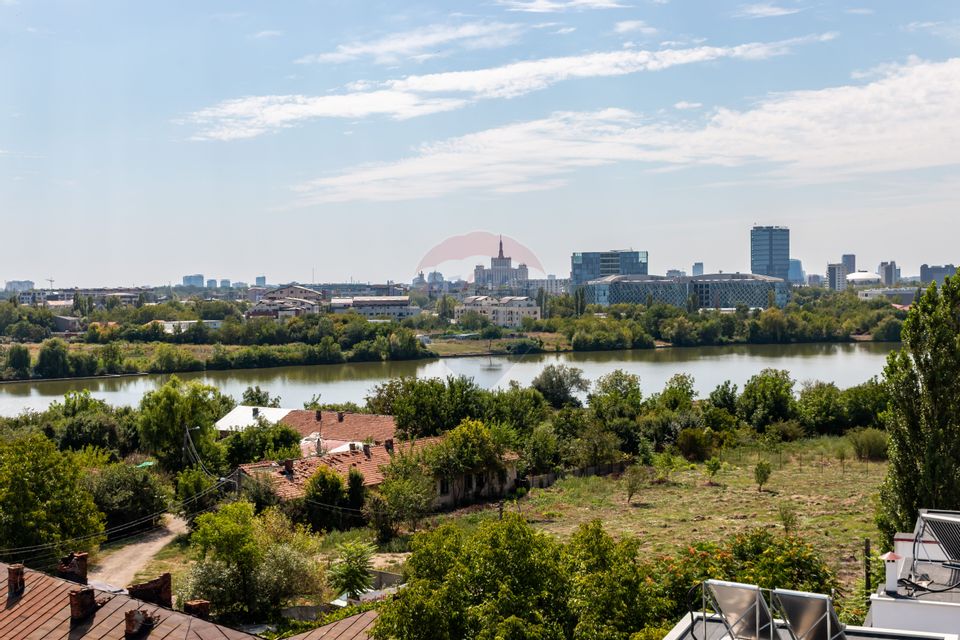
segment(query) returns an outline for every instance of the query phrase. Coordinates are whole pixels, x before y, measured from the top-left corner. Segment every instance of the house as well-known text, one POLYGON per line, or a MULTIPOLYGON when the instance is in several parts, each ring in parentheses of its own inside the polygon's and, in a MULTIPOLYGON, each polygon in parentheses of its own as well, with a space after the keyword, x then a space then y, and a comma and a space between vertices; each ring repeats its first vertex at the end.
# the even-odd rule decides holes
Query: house
POLYGON ((195 615, 172 609, 169 573, 149 583, 119 589, 106 585, 87 585, 86 568, 87 554, 71 554, 60 561, 57 577, 12 564, 0 563, 0 575, 7 574, 6 585, 0 593, 0 598, 6 605, 0 609, 0 640, 18 640, 60 638, 99 640, 128 640, 134 638, 172 638, 194 640, 230 640, 255 639, 255 636, 204 620, 209 613, 209 603, 204 601, 188 601, 184 608, 195 615))
POLYGON ((455 321, 460 322, 464 314, 471 312, 475 312, 493 324, 503 327, 514 328, 521 326, 523 318, 529 317, 535 320, 540 320, 540 308, 536 301, 526 296, 507 296, 499 298, 488 296, 467 296, 461 304, 454 308, 455 321))
POLYGON ((370 640, 369 632, 373 626, 377 617, 377 611, 371 610, 351 616, 298 635, 293 636, 288 640, 370 640))
POLYGON ((176 321, 157 321, 162 325, 164 333, 169 334, 181 333, 200 323, 204 325, 211 330, 216 330, 221 328, 223 324, 223 320, 178 320, 176 321))
POLYGON ((81 330, 81 319, 76 317, 69 316, 55 315, 53 319, 56 331, 64 333, 77 332, 81 330))
POLYGON ((298 285, 287 285, 263 293, 261 300, 283 300, 291 298, 296 299, 308 300, 319 304, 323 299, 323 295, 316 290, 298 285))
POLYGON ((409 296, 360 296, 349 298, 343 297, 331 298, 330 307, 332 312, 338 314, 354 312, 367 318, 389 318, 398 321, 421 314, 421 308, 415 304, 411 304, 409 296))

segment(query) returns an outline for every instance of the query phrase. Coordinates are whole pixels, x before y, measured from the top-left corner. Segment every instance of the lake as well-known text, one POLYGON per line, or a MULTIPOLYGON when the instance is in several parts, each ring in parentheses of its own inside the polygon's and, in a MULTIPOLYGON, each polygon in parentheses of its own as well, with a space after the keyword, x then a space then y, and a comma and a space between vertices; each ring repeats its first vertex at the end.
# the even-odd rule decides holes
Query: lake
MULTIPOLYGON (((381 382, 397 376, 442 377, 449 375, 468 375, 485 388, 504 387, 513 379, 526 386, 547 364, 562 363, 581 368, 588 379, 593 380, 618 368, 640 376, 644 394, 658 391, 674 373, 685 373, 694 376, 696 390, 703 395, 728 378, 742 387, 751 376, 768 367, 787 369, 797 381, 814 380, 832 381, 842 388, 856 385, 882 373, 886 356, 898 343, 861 343, 784 345, 746 345, 598 352, 585 352, 518 356, 454 358, 398 362, 358 363, 177 374, 182 378, 202 380, 239 399, 245 387, 257 385, 281 397, 283 406, 297 408, 319 393, 323 402, 362 402, 370 389, 381 382)), ((139 376, 63 381, 36 381, 0 385, 0 415, 15 415, 27 409, 42 410, 71 390, 89 389, 94 396, 115 405, 135 405, 143 394, 160 386, 170 376, 164 375, 139 376)))

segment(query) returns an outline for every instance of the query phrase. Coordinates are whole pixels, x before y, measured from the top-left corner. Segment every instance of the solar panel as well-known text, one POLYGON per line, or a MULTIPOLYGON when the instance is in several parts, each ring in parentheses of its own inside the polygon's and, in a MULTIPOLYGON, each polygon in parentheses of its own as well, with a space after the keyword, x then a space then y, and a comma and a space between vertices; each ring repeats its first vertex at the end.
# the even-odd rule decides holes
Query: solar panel
POLYGON ((758 586, 715 580, 707 580, 704 584, 712 606, 721 616, 732 640, 767 640, 774 637, 773 618, 758 586))
POLYGON ((840 622, 833 607, 831 598, 826 595, 778 589, 772 592, 773 600, 782 613, 787 624, 796 640, 845 640, 844 626, 840 622))
POLYGON ((920 535, 922 536, 923 528, 928 528, 933 532, 950 563, 960 563, 960 513, 947 511, 921 511, 920 518, 922 524, 920 535))

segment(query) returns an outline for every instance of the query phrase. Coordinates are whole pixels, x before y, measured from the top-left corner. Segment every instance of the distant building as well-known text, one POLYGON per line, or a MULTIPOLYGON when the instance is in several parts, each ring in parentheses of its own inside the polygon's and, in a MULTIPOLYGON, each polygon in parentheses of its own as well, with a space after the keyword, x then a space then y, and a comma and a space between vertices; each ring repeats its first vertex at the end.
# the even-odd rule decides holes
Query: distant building
POLYGON ((298 285, 287 285, 269 291, 262 295, 262 299, 273 300, 280 300, 290 298, 302 299, 319 302, 323 299, 323 295, 316 290, 298 285))
POLYGON ((865 271, 846 274, 846 280, 847 286, 855 286, 876 285, 881 284, 881 279, 879 275, 865 271))
POLYGON ((201 288, 205 285, 204 278, 203 274, 192 274, 183 276, 182 283, 184 287, 196 287, 201 288))
POLYGON ((367 318, 389 318, 395 320, 400 320, 421 314, 421 308, 415 304, 411 304, 409 296, 363 296, 350 298, 333 298, 330 302, 330 310, 334 313, 345 313, 353 311, 367 318))
POLYGON ((788 281, 793 284, 804 284, 804 274, 801 260, 797 259, 790 259, 788 273, 788 281))
POLYGON ((255 286, 260 287, 265 287, 266 285, 266 276, 260 275, 262 276, 256 276, 255 281, 255 286))
POLYGON ((676 269, 671 269, 666 271, 666 277, 671 278, 680 278, 686 276, 686 274, 684 271, 676 269))
POLYGON ((293 297, 281 298, 268 298, 264 297, 246 312, 245 317, 249 319, 258 318, 266 318, 281 319, 321 313, 321 301, 293 297))
POLYGON ((922 284, 928 284, 934 282, 942 284, 945 278, 956 275, 957 269, 953 264, 949 264, 940 266, 933 266, 922 264, 920 270, 920 280, 922 284))
POLYGON ((231 281, 228 279, 221 279, 219 283, 219 287, 225 289, 229 289, 231 286, 231 281))
POLYGON ((790 233, 788 228, 779 226, 755 226, 751 231, 751 273, 787 280, 789 275, 790 245, 790 233))
POLYGON ((490 269, 486 268, 482 265, 476 265, 474 272, 474 283, 479 288, 494 288, 510 286, 528 279, 528 267, 524 264, 520 264, 515 269, 512 265, 512 258, 504 255, 502 237, 499 244, 498 256, 491 258, 490 269))
POLYGON ((648 275, 648 252, 644 251, 624 250, 612 250, 601 252, 583 252, 573 253, 571 257, 571 287, 575 288, 593 280, 608 276, 621 275, 648 275))
POLYGON ((888 286, 892 286, 899 281, 899 269, 898 269, 895 261, 885 261, 880 264, 878 271, 878 273, 884 285, 888 286))
POLYGON ((5 286, 5 292, 20 293, 29 291, 35 288, 34 282, 29 280, 13 280, 11 281, 6 281, 5 286))
POLYGON ((163 327, 165 334, 172 334, 181 333, 199 323, 203 324, 209 329, 218 329, 222 327, 223 320, 181 320, 177 321, 158 321, 163 327))
POLYGON ((465 313, 475 312, 488 320, 495 325, 512 328, 521 326, 523 318, 529 317, 535 320, 540 319, 540 308, 533 299, 525 296, 509 296, 498 298, 487 296, 468 296, 455 308, 454 313, 455 320, 459 322, 465 313))
POLYGON ((919 290, 917 287, 898 287, 896 288, 885 288, 865 289, 857 291, 858 299, 866 301, 881 298, 885 298, 889 299, 894 303, 904 305, 909 305, 913 303, 919 290))
POLYGON ((848 274, 853 274, 857 272, 856 263, 856 258, 855 254, 843 254, 841 257, 841 262, 845 267, 848 274))
POLYGON ((784 306, 789 300, 790 286, 784 280, 761 275, 735 273, 731 274, 708 274, 700 276, 671 278, 663 276, 641 275, 610 276, 587 283, 584 288, 587 303, 592 303, 604 306, 622 303, 644 304, 648 302, 663 303, 685 308, 692 299, 699 308, 734 308, 741 305, 753 308, 766 308, 769 304, 772 291, 775 306, 784 306))
POLYGON ((207 279, 206 282, 206 287, 209 289, 213 289, 217 288, 217 281, 214 279, 207 279))
POLYGON ((571 282, 569 278, 558 278, 554 275, 548 275, 547 279, 529 279, 522 283, 520 287, 526 296, 536 297, 541 290, 548 296, 557 296, 565 294, 569 292, 571 282))
POLYGON ((693 263, 691 272, 694 277, 703 275, 704 271, 704 266, 702 261, 693 263))
POLYGON ((231 284, 233 289, 246 289, 249 287, 248 283, 241 281, 236 281, 231 284))
POLYGON ((828 288, 835 291, 845 291, 847 283, 846 279, 847 275, 845 266, 841 263, 831 263, 827 265, 827 281, 826 283, 828 288))
POLYGON ((823 276, 819 274, 808 274, 806 278, 807 285, 813 287, 818 287, 823 286, 823 276))

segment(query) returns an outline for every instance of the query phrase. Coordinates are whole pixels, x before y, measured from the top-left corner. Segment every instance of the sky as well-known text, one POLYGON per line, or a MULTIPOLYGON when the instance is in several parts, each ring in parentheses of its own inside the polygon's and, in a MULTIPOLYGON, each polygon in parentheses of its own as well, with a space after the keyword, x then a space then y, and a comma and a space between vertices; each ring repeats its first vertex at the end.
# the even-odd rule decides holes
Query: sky
MULTIPOLYGON (((0 280, 53 278, 57 286, 162 285, 192 273, 251 282, 262 273, 271 281, 409 281, 431 248, 464 233, 501 234, 532 251, 547 272, 568 276, 571 252, 630 248, 649 251, 651 274, 704 262, 706 271, 749 271, 749 229, 754 223, 790 226, 793 254, 809 273, 822 273, 844 253, 857 253, 859 267, 874 270, 882 260, 896 260, 905 276, 919 273, 919 264, 960 263, 960 6, 956 1, 780 0, 771 3, 706 0, 489 0, 485 2, 243 1, 0 0, 0 280)), ((477 246, 474 254, 437 266, 446 276, 464 276, 497 247, 477 246)))

